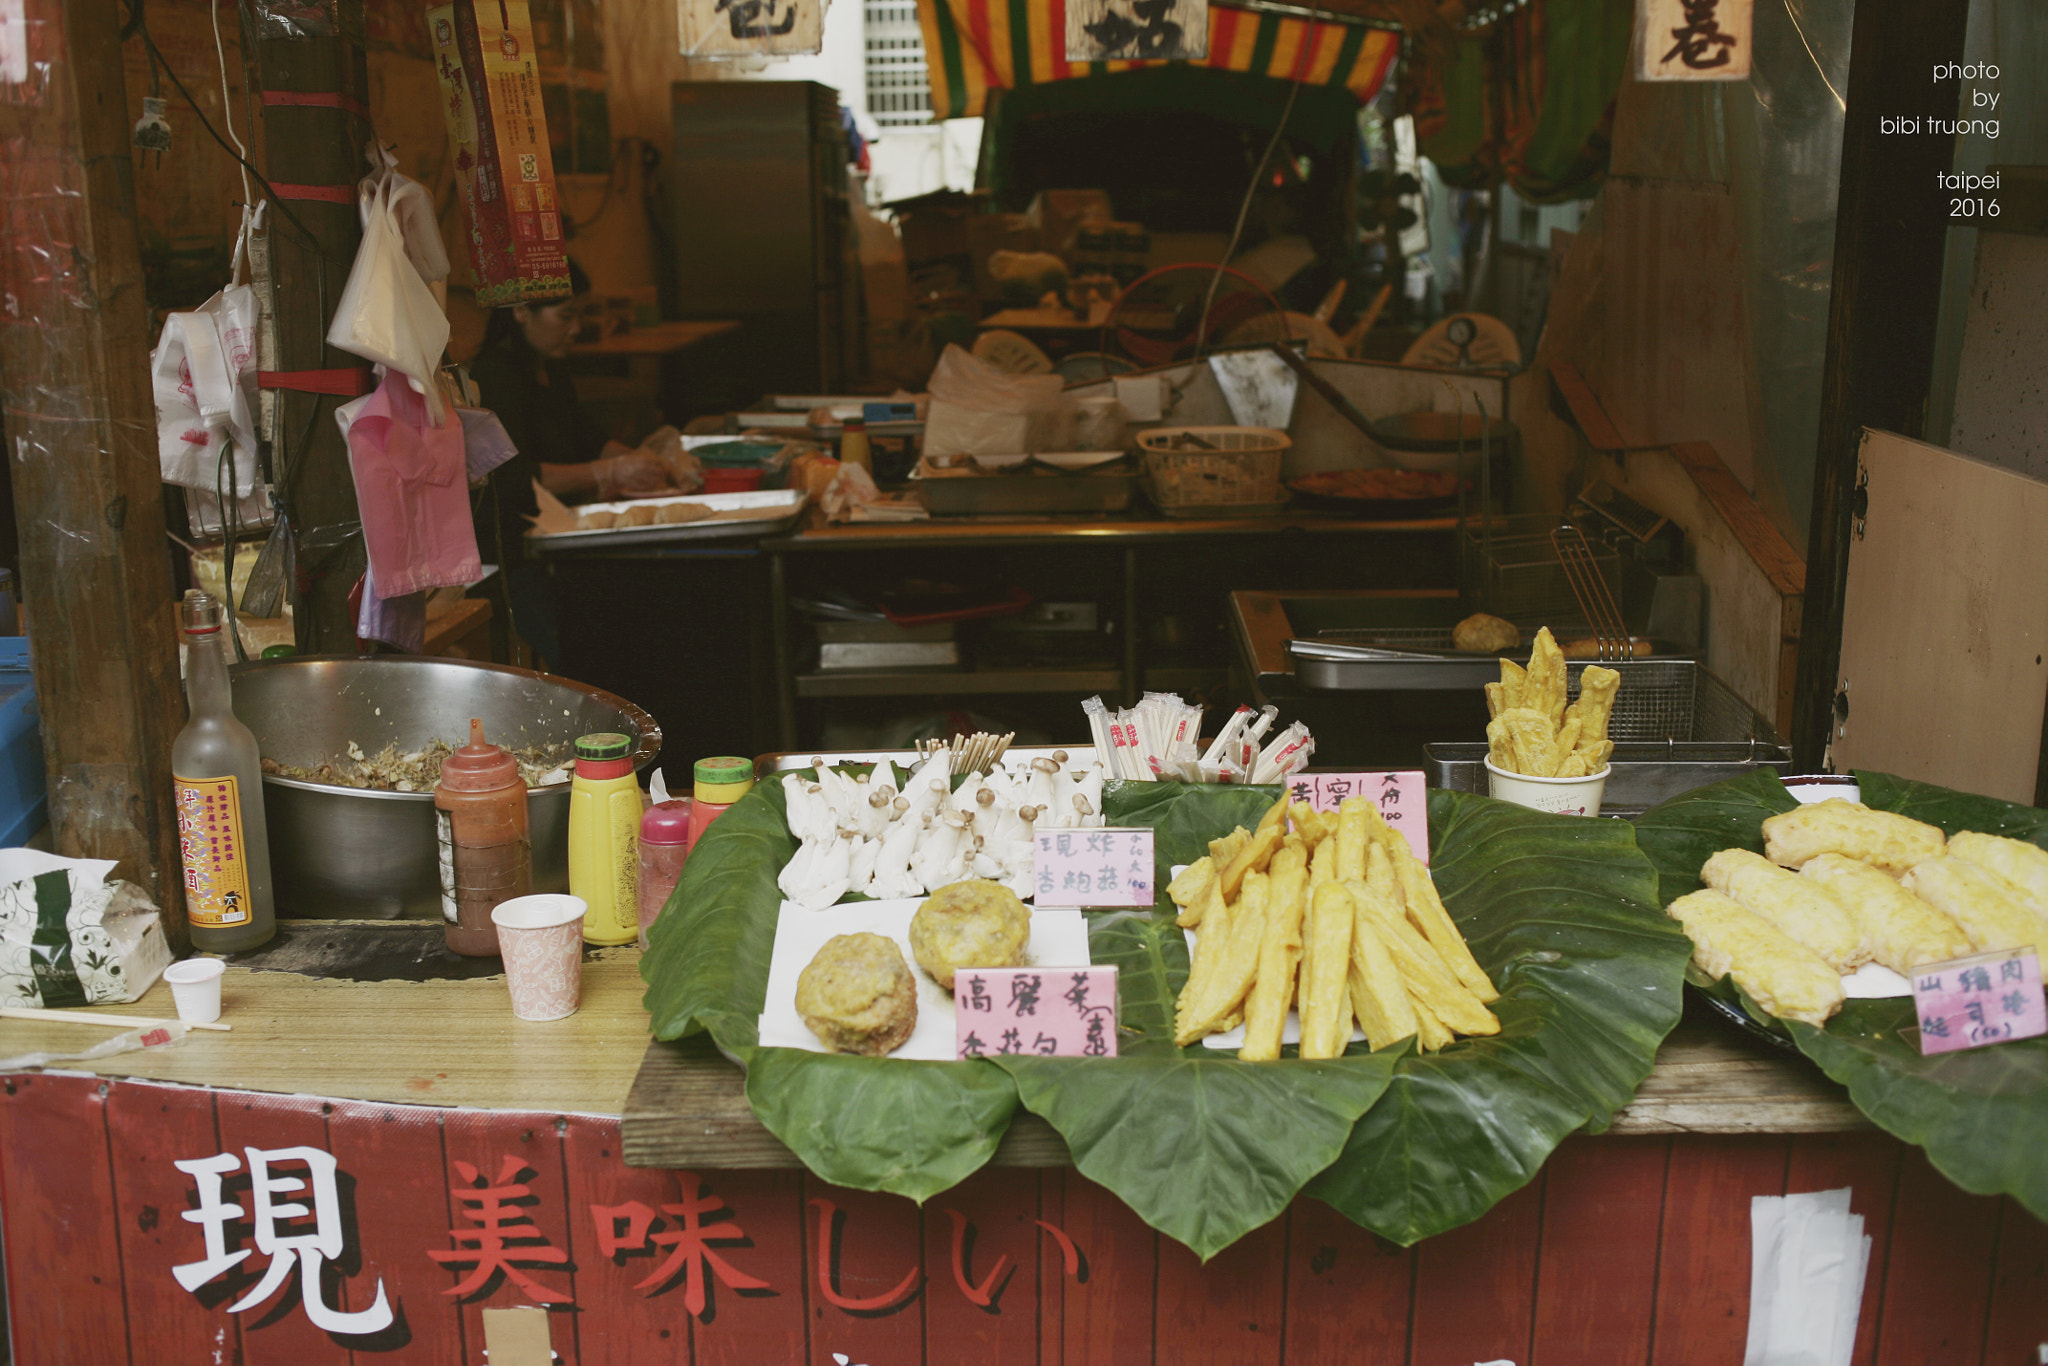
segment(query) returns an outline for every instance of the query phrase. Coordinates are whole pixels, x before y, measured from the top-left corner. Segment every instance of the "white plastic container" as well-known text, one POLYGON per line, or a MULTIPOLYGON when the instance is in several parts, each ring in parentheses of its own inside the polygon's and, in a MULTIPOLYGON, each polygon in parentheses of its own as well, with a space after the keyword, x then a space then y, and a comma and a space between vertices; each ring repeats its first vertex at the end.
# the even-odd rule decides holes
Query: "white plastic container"
POLYGON ((164 980, 171 986, 177 1015, 187 1025, 207 1024, 217 1021, 221 1013, 224 964, 220 959, 195 957, 172 963, 163 972, 164 980))
POLYGON ((1495 766, 1489 758, 1486 762, 1491 797, 1533 809, 1557 814, 1597 816, 1600 811, 1606 781, 1611 765, 1588 777, 1578 778, 1533 777, 1507 771, 1495 766))

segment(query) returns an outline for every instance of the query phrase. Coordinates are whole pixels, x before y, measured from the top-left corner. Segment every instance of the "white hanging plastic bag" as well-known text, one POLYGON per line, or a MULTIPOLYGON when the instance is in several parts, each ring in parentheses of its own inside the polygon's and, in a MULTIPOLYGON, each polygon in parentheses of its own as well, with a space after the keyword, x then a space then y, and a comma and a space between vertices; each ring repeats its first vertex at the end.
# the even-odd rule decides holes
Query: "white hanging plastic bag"
POLYGON ((391 189, 388 179, 374 191, 366 207, 362 241, 327 337, 332 345, 406 376, 424 399, 432 424, 439 426, 444 410, 435 376, 449 336, 449 322, 407 254, 403 234, 390 206, 391 189))
POLYGON ((358 204, 361 222, 367 230, 376 190, 388 186, 390 207, 406 249, 408 258, 428 286, 448 278, 450 265, 440 233, 434 206, 423 185, 397 171, 397 158, 391 150, 373 141, 366 149, 366 155, 375 169, 359 183, 358 204))
POLYGON ((152 355, 151 370, 158 429, 161 476, 165 482, 210 493, 227 486, 238 499, 253 496, 259 478, 253 413, 256 407, 258 303, 253 289, 241 279, 247 234, 253 225, 246 217, 230 284, 193 311, 169 314, 152 355), (223 443, 233 444, 227 470, 221 464, 223 443))
POLYGON ((1057 375, 1011 375, 1000 372, 956 345, 947 345, 932 374, 923 451, 926 456, 997 454, 1070 449, 1072 411, 1063 398, 1064 381, 1057 375))

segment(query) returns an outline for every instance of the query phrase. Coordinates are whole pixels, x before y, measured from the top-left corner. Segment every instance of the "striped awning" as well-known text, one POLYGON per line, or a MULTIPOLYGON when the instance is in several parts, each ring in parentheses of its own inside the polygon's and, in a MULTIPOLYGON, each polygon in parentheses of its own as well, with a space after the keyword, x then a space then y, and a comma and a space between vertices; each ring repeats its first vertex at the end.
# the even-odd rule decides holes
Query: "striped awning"
MULTIPOLYGON (((1065 56, 1066 0, 918 0, 935 118, 982 116, 990 89, 1010 89, 1029 84, 1111 74, 1172 63, 1141 61, 1070 63, 1065 56)), ((1200 66, 1348 89, 1363 103, 1378 93, 1402 50, 1400 30, 1353 19, 1251 10, 1212 2, 1209 11, 1209 57, 1200 66)))

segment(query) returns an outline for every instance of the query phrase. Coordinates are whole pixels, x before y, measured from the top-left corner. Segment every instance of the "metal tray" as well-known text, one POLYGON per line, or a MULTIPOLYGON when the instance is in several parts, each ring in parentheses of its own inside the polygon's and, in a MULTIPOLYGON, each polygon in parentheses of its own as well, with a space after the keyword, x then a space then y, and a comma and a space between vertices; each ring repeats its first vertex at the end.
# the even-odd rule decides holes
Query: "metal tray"
POLYGON ((922 460, 910 476, 927 509, 935 516, 1122 512, 1129 507, 1137 485, 1137 473, 1127 467, 1069 473, 1028 465, 1017 471, 992 474, 969 468, 936 468, 922 460))
MULTIPOLYGON (((1602 815, 1632 818, 1676 795, 1768 766, 1783 775, 1791 770, 1791 753, 1785 746, 1758 739, 1745 742, 1677 741, 1662 743, 1617 741, 1601 805, 1602 815)), ((1424 746, 1425 770, 1430 786, 1485 794, 1490 788, 1484 763, 1488 746, 1483 743, 1438 743, 1424 746)))
POLYGON ((807 498, 802 490, 784 489, 715 494, 682 495, 656 500, 637 500, 581 505, 579 511, 609 510, 620 511, 639 505, 684 502, 706 505, 716 512, 748 513, 687 523, 604 530, 583 530, 527 535, 526 546, 540 553, 549 553, 725 538, 766 536, 788 528, 802 512, 807 498))

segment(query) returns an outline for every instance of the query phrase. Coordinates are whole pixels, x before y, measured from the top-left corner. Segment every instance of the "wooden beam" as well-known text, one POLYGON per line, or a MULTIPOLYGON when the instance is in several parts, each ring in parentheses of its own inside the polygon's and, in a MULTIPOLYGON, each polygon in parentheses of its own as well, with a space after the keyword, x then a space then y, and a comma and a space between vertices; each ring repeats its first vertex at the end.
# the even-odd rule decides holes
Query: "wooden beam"
POLYGON ((1554 386, 1563 399, 1570 416, 1594 448, 1606 452, 1617 452, 1628 448, 1628 444, 1581 373, 1572 362, 1559 357, 1550 359, 1547 364, 1554 386))
POLYGON ((0 134, 0 391, 20 532, 21 574, 41 716, 53 849, 62 855, 115 859, 117 875, 143 887, 163 910, 167 936, 180 953, 187 945, 173 808, 169 750, 183 715, 148 366, 149 341, 117 18, 105 0, 21 0, 28 52, 26 81, 0 86, 9 117, 0 134))
POLYGON ((1780 594, 1796 597, 1805 591, 1806 565, 1785 537, 1708 442, 1673 443, 1670 451, 1701 493, 1712 503, 1737 539, 1780 594))
POLYGON ((1930 63, 1962 54, 1969 0, 1860 0, 1855 9, 1846 97, 1833 273, 1809 544, 1808 575, 1794 699, 1792 742, 1798 771, 1819 771, 1827 751, 1841 651, 1842 616, 1861 430, 1867 426, 1916 438, 1922 434, 1931 377, 1947 229, 1948 198, 1938 192, 1936 176, 1951 169, 1954 139, 1934 136, 1885 136, 1881 116, 1907 113, 1948 120, 1956 115, 1961 82, 1930 83, 1930 63))
MULTIPOLYGON (((339 0, 325 12, 294 9, 287 20, 267 6, 241 6, 247 84, 264 95, 260 161, 273 184, 347 188, 343 203, 294 198, 270 209, 269 322, 264 369, 287 371, 360 368, 365 361, 325 344, 326 333, 353 264, 361 234, 353 187, 370 169, 363 151, 374 135, 366 113, 369 97, 362 0, 339 0), (327 98, 326 104, 302 100, 307 95, 327 98), (281 209, 305 226, 300 233, 281 209)), ((355 653, 355 620, 347 599, 366 562, 360 533, 346 530, 360 519, 345 441, 331 415, 338 398, 300 393, 279 393, 272 442, 273 455, 290 472, 281 496, 298 536, 298 572, 293 594, 298 644, 301 653, 355 653)))

